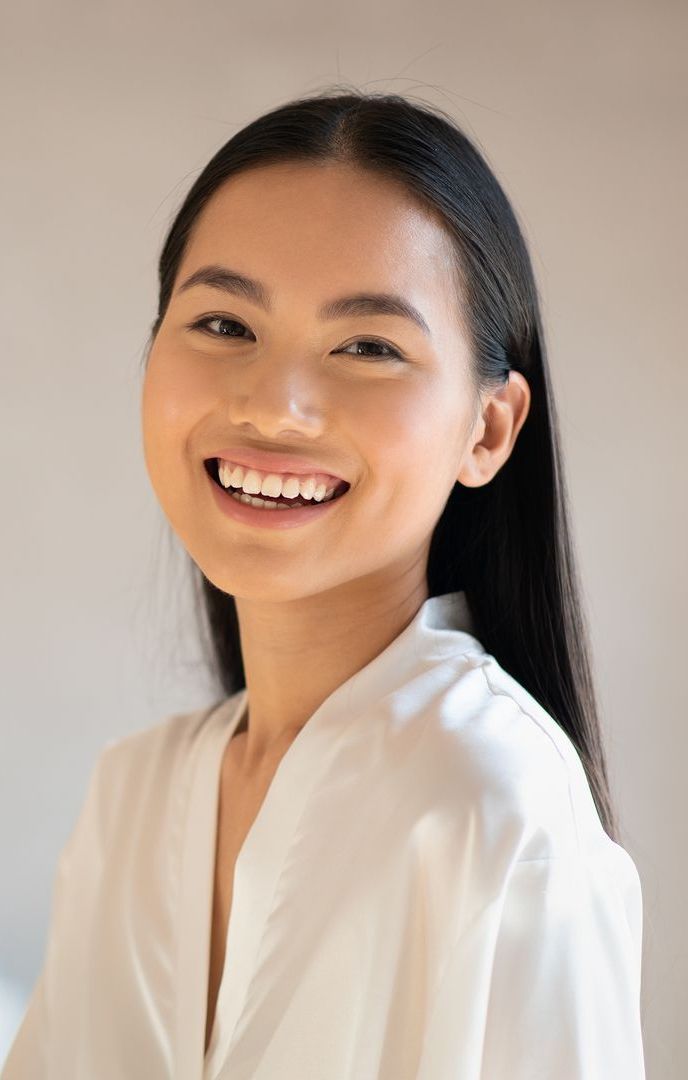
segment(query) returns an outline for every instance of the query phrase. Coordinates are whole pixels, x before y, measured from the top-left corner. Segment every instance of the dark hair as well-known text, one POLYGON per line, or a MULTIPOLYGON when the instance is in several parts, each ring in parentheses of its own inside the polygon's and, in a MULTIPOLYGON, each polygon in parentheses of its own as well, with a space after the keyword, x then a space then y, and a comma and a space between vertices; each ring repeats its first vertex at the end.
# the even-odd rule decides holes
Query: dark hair
MULTIPOLYGON (((472 342, 472 379, 478 392, 503 385, 512 369, 525 375, 531 391, 530 410, 508 459, 488 484, 474 488, 455 483, 432 535, 426 574, 429 597, 465 589, 476 636, 485 648, 536 699, 570 737, 581 758, 603 826, 614 841, 618 835, 590 664, 588 634, 568 518, 568 495, 560 456, 558 424, 547 363, 536 285, 528 251, 514 212, 493 172, 472 142, 442 110, 395 94, 375 94, 337 87, 283 104, 243 127, 217 151, 192 185, 168 231, 159 260, 159 306, 146 351, 145 362, 165 314, 185 248, 200 211, 226 179, 249 167, 294 161, 348 163, 402 183, 409 194, 440 219, 454 243, 458 302, 472 342)), ((228 697, 246 686, 234 596, 222 592, 192 563, 197 612, 210 635, 210 665, 228 697)))

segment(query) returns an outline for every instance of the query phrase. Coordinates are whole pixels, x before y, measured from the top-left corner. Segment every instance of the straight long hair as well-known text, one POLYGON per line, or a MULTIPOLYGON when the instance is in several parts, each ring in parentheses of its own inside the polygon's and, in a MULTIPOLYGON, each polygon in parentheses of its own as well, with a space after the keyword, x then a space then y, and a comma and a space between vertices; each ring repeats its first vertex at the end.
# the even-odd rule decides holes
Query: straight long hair
MULTIPOLYGON (((144 357, 144 365, 166 312, 190 234, 201 210, 223 183, 243 170, 283 162, 344 163, 396 181, 444 225, 453 245, 457 308, 472 341, 471 374, 477 392, 503 386, 512 370, 523 373, 531 390, 530 410, 508 459, 489 483, 472 489, 456 481, 432 535, 426 572, 429 597, 464 589, 473 619, 475 635, 508 673, 524 686, 569 736, 580 756, 603 827, 612 839, 618 839, 591 668, 589 639, 569 521, 568 498, 561 458, 559 429, 547 360, 537 289, 528 251, 512 205, 483 156, 451 117, 438 108, 397 94, 380 94, 336 87, 287 102, 244 126, 217 151, 195 180, 168 230, 159 259, 159 305, 144 357)), ((191 560, 197 614, 206 639, 210 667, 224 695, 231 696, 246 686, 235 598, 218 589, 191 560)))

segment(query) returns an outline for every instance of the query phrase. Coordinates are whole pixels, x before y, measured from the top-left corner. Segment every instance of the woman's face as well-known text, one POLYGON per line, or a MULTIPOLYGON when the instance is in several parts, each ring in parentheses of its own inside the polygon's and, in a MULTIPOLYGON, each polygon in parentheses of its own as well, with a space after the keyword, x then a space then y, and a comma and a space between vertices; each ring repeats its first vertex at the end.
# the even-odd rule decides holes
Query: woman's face
POLYGON ((477 400, 470 378, 469 343, 459 319, 450 241, 442 228, 397 185, 350 166, 289 164, 250 170, 228 180, 198 217, 179 270, 170 302, 149 356, 141 400, 145 459, 152 485, 169 522, 198 566, 217 587, 236 596, 278 601, 314 595, 364 579, 368 585, 424 581, 430 539, 471 444, 477 400), (262 528, 232 519, 220 510, 204 462, 225 446, 272 450, 316 462, 351 485, 346 494, 310 521, 292 528, 262 528), (428 330, 403 315, 357 311, 322 319, 320 309, 337 298, 380 293, 398 294, 420 312, 428 330), (179 290, 191 274, 208 265, 230 268, 262 284, 269 310, 247 296, 203 284, 179 290), (211 321, 205 332, 191 325, 206 317, 211 321))

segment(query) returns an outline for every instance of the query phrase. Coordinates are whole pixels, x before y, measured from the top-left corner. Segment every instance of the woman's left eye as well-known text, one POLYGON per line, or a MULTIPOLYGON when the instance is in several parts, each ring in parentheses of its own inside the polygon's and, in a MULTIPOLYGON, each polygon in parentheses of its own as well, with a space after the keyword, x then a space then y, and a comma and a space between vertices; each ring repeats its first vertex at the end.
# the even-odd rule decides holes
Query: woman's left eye
MULTIPOLYGON (((360 353, 354 354, 363 359, 402 360, 401 354, 388 343, 374 339, 358 339, 342 349, 335 351, 343 353, 355 346, 373 346, 378 349, 385 349, 386 353, 374 355, 368 357, 360 353)), ((234 333, 219 331, 210 329, 210 325, 214 323, 246 329, 240 322, 225 317, 215 316, 209 316, 191 324, 190 329, 197 329, 214 337, 219 338, 235 337, 240 336, 234 333)))
POLYGON ((388 350, 385 355, 372 356, 370 359, 390 359, 402 360, 402 358, 397 350, 385 342, 379 341, 375 339, 358 339, 343 349, 337 350, 337 352, 345 352, 354 346, 367 346, 371 345, 377 348, 388 350))

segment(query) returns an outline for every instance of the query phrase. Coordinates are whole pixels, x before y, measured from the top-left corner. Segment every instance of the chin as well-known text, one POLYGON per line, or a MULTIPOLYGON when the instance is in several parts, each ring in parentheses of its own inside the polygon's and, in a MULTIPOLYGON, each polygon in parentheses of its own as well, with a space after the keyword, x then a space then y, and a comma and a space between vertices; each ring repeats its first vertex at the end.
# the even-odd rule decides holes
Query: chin
MULTIPOLYGON (((264 603, 284 603, 302 600, 313 594, 312 581, 310 581, 308 591, 296 580, 294 572, 285 568, 282 572, 271 573, 259 570, 253 557, 247 556, 254 564, 248 569, 242 570, 240 566, 242 558, 233 559, 230 555, 233 565, 230 571, 226 565, 219 567, 200 566, 205 577, 219 590, 242 600, 264 603)), ((323 591, 317 588, 316 592, 323 591)))

